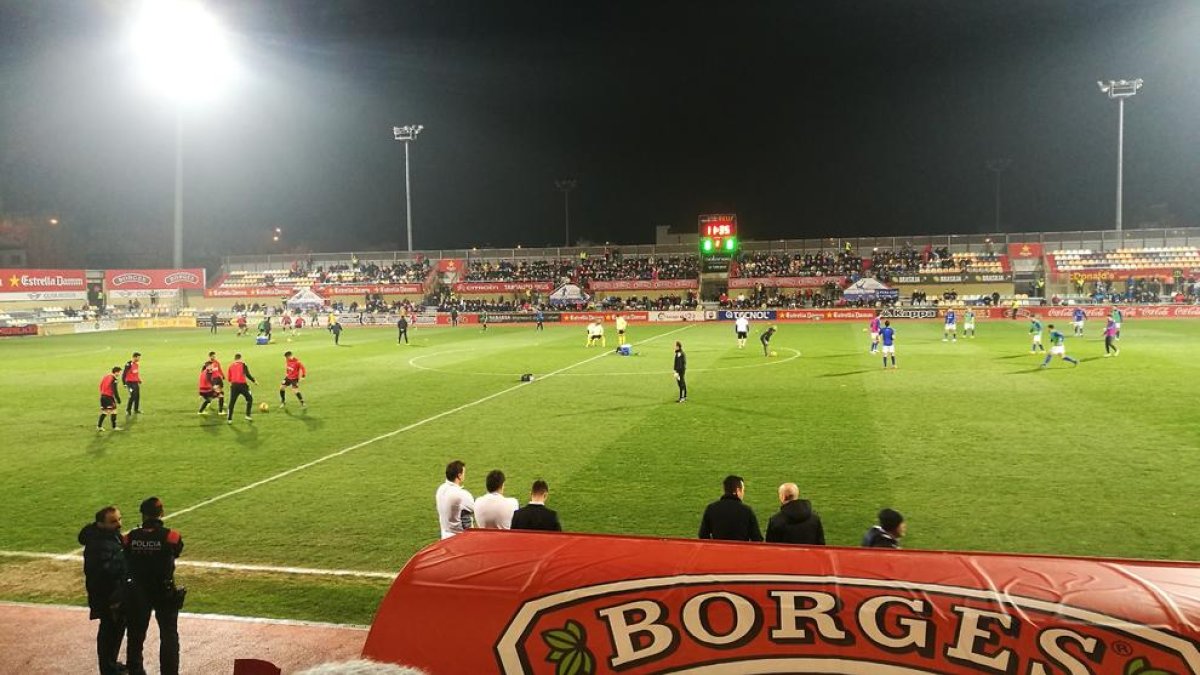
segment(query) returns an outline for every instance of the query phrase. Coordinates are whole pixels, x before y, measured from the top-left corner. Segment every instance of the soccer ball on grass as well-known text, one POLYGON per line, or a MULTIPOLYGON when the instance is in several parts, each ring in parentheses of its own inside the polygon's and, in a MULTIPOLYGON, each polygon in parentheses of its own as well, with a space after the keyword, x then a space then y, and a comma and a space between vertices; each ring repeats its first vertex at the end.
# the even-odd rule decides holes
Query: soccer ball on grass
POLYGON ((263 413, 269 412, 270 408, 269 404, 265 402, 259 404, 259 411, 263 413))
POLYGON ((776 357, 778 354, 778 352, 776 351, 771 351, 770 354, 771 357, 776 357))

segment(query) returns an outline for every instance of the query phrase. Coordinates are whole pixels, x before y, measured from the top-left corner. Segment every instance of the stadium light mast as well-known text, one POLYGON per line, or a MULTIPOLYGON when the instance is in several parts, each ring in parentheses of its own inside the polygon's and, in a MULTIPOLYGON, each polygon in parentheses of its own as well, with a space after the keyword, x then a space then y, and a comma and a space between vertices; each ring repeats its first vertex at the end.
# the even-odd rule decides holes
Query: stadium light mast
POLYGON ((570 247, 569 193, 578 186, 578 180, 573 178, 569 179, 559 179, 555 181, 556 188, 562 192, 564 197, 564 221, 565 233, 564 246, 570 247))
POLYGON ((1012 166, 1012 160, 1008 158, 988 159, 986 163, 987 168, 995 174, 994 232, 1001 232, 1001 174, 1012 166))
POLYGON ((132 25, 131 42, 140 59, 143 74, 151 86, 171 102, 175 117, 175 175, 174 188, 173 263, 175 268, 182 267, 183 239, 183 152, 184 114, 187 106, 213 93, 232 71, 232 59, 226 35, 212 14, 197 0, 144 0, 132 25))
POLYGON ((1132 80, 1122 80, 1098 81, 1097 84, 1101 92, 1118 102, 1118 149, 1115 229, 1118 233, 1122 231, 1123 209, 1123 150, 1124 128, 1124 107, 1125 99, 1134 96, 1143 85, 1143 79, 1139 78, 1132 80))
POLYGON ((423 129, 423 125, 418 125, 393 126, 394 140, 404 143, 405 159, 405 185, 407 240, 407 250, 412 253, 413 247, 410 178, 409 159, 409 145, 423 129))

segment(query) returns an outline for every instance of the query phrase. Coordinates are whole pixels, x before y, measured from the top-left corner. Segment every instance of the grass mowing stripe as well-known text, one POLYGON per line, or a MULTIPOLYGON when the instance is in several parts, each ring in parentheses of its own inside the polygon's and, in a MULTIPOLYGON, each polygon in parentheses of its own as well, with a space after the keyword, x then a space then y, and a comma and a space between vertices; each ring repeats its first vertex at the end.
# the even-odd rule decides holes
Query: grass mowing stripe
MULTIPOLYGON (((520 383, 473 401, 355 444, 343 449, 297 466, 269 477, 230 491, 169 514, 164 519, 181 516, 203 507, 291 475, 372 444, 392 437, 461 411, 468 409, 532 384, 531 381, 520 383)), ((607 351, 547 373, 541 380, 549 379, 554 376, 608 355, 607 351)), ((644 344, 665 336, 677 333, 691 328, 693 324, 651 337, 636 344, 644 344)), ((82 549, 72 549, 76 553, 82 549)))
MULTIPOLYGON (((371 578, 391 580, 396 577, 396 572, 387 572, 340 569, 323 569, 299 567, 228 563, 213 561, 201 561, 177 559, 176 566, 245 572, 260 572, 316 576, 371 578)), ((51 560, 62 562, 83 562, 82 554, 58 554, 38 552, 0 550, 0 557, 51 560)))

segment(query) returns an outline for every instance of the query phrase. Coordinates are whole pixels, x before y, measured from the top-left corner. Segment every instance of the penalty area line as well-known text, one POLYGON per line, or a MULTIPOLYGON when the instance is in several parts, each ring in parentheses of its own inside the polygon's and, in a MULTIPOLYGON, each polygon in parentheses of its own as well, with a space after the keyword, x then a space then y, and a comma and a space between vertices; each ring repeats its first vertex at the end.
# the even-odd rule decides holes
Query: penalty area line
MULTIPOLYGON (((462 411, 482 404, 512 392, 550 378, 609 355, 608 350, 596 355, 550 372, 538 380, 520 383, 478 399, 409 424, 394 430, 363 441, 249 484, 202 501, 188 507, 167 514, 164 520, 181 516, 201 508, 273 482, 367 446, 393 437, 462 411)), ((644 344, 688 329, 697 324, 689 324, 683 327, 653 336, 634 344, 644 344)))

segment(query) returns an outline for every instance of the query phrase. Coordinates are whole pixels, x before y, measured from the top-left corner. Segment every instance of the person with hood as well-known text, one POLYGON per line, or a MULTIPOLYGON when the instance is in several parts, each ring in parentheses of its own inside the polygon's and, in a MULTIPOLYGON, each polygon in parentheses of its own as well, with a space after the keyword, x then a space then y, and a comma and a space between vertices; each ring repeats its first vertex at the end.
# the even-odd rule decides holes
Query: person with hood
POLYGON ((878 515, 879 524, 874 526, 866 532, 861 543, 862 547, 900 549, 899 539, 905 535, 907 529, 905 520, 899 512, 889 508, 885 508, 880 511, 878 515))
POLYGON ((125 666, 117 661, 126 630, 126 614, 125 597, 130 580, 121 531, 121 513, 116 506, 107 506, 97 511, 93 522, 82 528, 78 535, 78 541, 84 548, 84 574, 91 620, 100 620, 96 640, 99 675, 115 675, 126 672, 125 666))
POLYGON ((766 542, 811 545, 826 545, 822 522, 818 514, 814 512, 810 500, 800 499, 798 486, 794 483, 786 483, 779 487, 778 494, 781 505, 780 510, 769 519, 766 534, 766 542))

